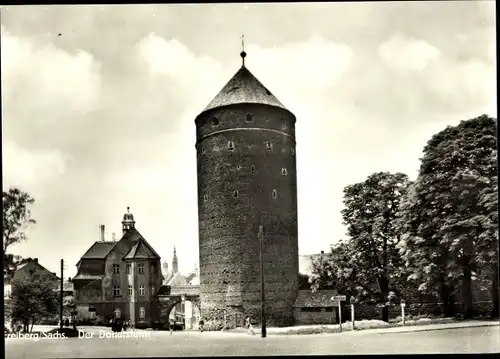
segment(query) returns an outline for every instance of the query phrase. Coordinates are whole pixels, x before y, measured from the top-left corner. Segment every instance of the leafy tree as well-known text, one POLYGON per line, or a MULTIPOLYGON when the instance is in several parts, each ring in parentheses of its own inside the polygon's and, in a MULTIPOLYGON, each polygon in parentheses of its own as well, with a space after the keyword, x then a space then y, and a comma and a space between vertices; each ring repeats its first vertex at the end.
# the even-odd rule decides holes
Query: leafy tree
POLYGON ((344 203, 345 207, 341 212, 350 237, 349 246, 351 254, 349 261, 351 269, 345 268, 354 273, 353 277, 360 295, 367 293, 383 307, 381 320, 388 321, 389 317, 388 308, 385 304, 390 292, 397 289, 391 282, 391 278, 399 271, 403 264, 397 247, 400 237, 396 229, 395 224, 402 196, 406 193, 409 183, 407 175, 400 173, 377 172, 371 175, 363 182, 347 186, 344 190, 344 203))
POLYGON ((311 287, 309 280, 310 277, 306 274, 299 273, 299 290, 309 290, 311 287))
POLYGON ((31 213, 29 207, 34 204, 34 199, 27 193, 17 188, 10 188, 8 192, 3 191, 3 242, 4 264, 4 279, 10 280, 17 267, 20 263, 21 257, 11 254, 7 254, 8 248, 14 244, 19 243, 26 240, 25 231, 30 224, 37 223, 31 217, 31 213))
POLYGON ((453 296, 459 293, 465 306, 465 317, 472 317, 472 281, 475 273, 493 276, 492 290, 495 310, 498 314, 498 246, 497 179, 496 120, 484 115, 467 121, 462 121, 458 126, 448 127, 431 138, 425 147, 418 177, 402 208, 399 226, 405 240, 401 250, 408 264, 414 271, 410 279, 419 282, 420 291, 434 292, 439 295, 443 301, 446 315, 453 314, 453 296))
POLYGON ((23 323, 23 329, 26 333, 30 330, 29 326, 31 323, 31 330, 36 323, 44 319, 50 318, 57 314, 59 309, 59 293, 53 289, 57 286, 52 275, 40 270, 36 270, 32 274, 13 278, 12 285, 11 297, 7 304, 9 306, 8 310, 11 316, 12 322, 23 323))

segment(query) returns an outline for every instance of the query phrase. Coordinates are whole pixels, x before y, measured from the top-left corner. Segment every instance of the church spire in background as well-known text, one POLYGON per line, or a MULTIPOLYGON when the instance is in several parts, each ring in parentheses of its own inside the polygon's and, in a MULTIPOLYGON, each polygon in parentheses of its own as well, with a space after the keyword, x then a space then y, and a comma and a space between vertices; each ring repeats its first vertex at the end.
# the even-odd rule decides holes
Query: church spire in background
POLYGON ((174 245, 173 257, 172 262, 172 272, 173 274, 178 273, 178 260, 176 252, 176 249, 174 245))

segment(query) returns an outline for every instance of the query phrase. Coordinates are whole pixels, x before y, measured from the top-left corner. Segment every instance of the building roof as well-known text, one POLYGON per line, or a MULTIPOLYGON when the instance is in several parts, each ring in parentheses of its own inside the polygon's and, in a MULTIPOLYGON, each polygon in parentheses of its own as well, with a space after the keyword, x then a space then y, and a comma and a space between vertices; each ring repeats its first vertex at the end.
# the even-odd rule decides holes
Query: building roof
POLYGON ((124 257, 124 259, 160 259, 160 257, 143 237, 141 236, 136 243, 124 257))
POLYGON ((14 274, 14 278, 17 278, 25 272, 24 268, 27 267, 31 266, 33 268, 28 271, 36 271, 38 270, 50 275, 54 277, 54 280, 59 279, 59 278, 56 273, 52 272, 51 272, 38 262, 38 259, 27 258, 24 263, 20 264, 17 268, 15 273, 14 274))
POLYGON ((335 295, 339 292, 336 290, 319 290, 313 293, 309 290, 299 290, 298 295, 294 304, 294 307, 298 308, 311 307, 330 307, 335 306, 330 298, 335 295))
POLYGON ((178 286, 187 285, 186 277, 179 273, 175 273, 168 282, 167 285, 170 286, 178 286))
POLYGON ((268 105, 277 107, 287 110, 284 106, 259 80, 243 65, 215 97, 203 111, 204 112, 216 108, 235 104, 248 103, 254 103, 268 105))
POLYGON ((89 249, 81 258, 82 259, 104 259, 111 250, 116 244, 118 242, 109 242, 111 241, 104 242, 100 241, 102 242, 95 242, 89 249))
POLYGON ((98 280, 103 279, 104 276, 103 275, 99 275, 87 274, 78 273, 73 279, 73 281, 78 280, 98 280))

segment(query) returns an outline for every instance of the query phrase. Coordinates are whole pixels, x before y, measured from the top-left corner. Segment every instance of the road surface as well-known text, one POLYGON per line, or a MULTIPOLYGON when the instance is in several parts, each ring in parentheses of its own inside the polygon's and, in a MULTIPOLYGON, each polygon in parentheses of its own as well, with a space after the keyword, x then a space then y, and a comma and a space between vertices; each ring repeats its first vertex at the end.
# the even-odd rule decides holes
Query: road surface
POLYGON ((496 326, 485 327, 466 328, 400 333, 370 333, 369 331, 347 332, 339 334, 295 335, 276 335, 263 339, 256 335, 215 332, 176 332, 172 333, 148 331, 145 338, 102 338, 96 333, 93 338, 83 339, 5 339, 6 359, 41 358, 143 357, 166 356, 220 356, 243 355, 247 356, 301 354, 376 354, 471 353, 500 353, 500 328, 496 326))

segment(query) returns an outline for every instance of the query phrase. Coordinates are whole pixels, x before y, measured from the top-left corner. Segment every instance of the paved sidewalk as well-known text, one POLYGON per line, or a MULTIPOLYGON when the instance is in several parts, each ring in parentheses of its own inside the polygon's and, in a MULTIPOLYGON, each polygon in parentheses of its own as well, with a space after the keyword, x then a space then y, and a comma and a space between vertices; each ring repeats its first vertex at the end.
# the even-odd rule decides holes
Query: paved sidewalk
MULTIPOLYGON (((479 327, 500 326, 499 321, 494 321, 475 320, 471 321, 457 321, 441 323, 432 323, 413 324, 402 326, 402 325, 377 328, 356 329, 352 332, 350 323, 344 323, 342 326, 343 329, 342 334, 357 335, 367 333, 378 333, 382 334, 427 331, 461 328, 479 327)), ((267 328, 267 335, 309 335, 316 331, 318 332, 313 334, 339 334, 339 325, 310 325, 306 326, 299 326, 279 328, 267 328)), ((242 328, 228 330, 227 333, 247 333, 246 329, 242 328)), ((260 336, 261 332, 260 328, 254 328, 255 335, 260 336)))

